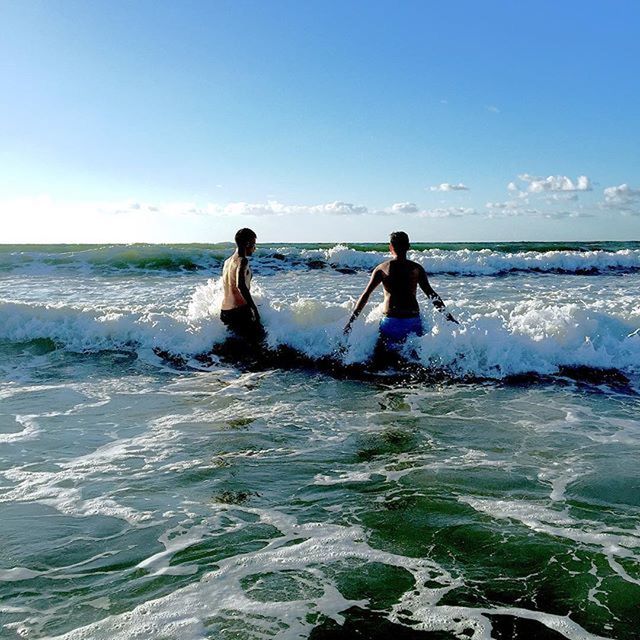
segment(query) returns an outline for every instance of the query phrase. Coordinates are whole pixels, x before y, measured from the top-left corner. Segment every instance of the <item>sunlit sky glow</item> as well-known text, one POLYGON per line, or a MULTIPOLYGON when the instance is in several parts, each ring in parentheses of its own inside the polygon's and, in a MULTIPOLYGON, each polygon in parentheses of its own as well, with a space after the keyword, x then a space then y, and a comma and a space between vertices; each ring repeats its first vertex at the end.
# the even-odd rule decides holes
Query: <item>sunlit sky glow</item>
POLYGON ((443 2, 145 1, 0 0, 0 242, 218 242, 230 239, 238 226, 255 227, 260 241, 381 241, 394 229, 404 228, 418 241, 601 240, 640 240, 640 85, 636 63, 640 58, 640 3, 634 0, 611 3, 478 1, 443 2))

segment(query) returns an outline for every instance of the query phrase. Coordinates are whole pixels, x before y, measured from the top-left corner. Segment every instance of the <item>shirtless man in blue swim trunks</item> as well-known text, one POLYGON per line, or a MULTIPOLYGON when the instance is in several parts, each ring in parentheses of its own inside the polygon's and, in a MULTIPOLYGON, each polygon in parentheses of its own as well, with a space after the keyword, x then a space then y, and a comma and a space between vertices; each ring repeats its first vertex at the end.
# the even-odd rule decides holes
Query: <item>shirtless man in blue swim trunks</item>
POLYGON ((446 313, 446 319, 458 324, 452 315, 446 311, 444 303, 441 298, 431 287, 424 269, 420 264, 407 259, 406 255, 410 247, 408 235, 403 231, 391 233, 389 248, 393 258, 377 266, 374 270, 367 286, 357 302, 354 310, 345 328, 345 333, 349 333, 353 323, 367 303, 372 292, 382 283, 384 290, 384 315, 379 328, 381 340, 385 346, 392 348, 397 347, 411 334, 422 335, 423 330, 416 293, 418 285, 439 311, 446 313))

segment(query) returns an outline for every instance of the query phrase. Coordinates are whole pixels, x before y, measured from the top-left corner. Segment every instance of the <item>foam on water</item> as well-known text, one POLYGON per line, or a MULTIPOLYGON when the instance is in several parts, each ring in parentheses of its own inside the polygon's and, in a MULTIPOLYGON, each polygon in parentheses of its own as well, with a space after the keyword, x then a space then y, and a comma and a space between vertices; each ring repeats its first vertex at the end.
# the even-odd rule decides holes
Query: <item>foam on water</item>
MULTIPOLYGON (((301 639, 307 637, 319 617, 326 616, 340 623, 344 621, 343 612, 351 607, 367 605, 367 601, 344 598, 326 569, 344 561, 374 563, 401 568, 413 578, 415 588, 405 593, 389 612, 389 619, 397 622, 412 618, 414 628, 432 631, 447 631, 477 640, 490 640, 492 625, 487 615, 510 615, 534 620, 572 640, 596 640, 599 636, 589 633, 568 617, 516 607, 477 608, 437 604, 442 597, 463 583, 431 560, 404 556, 376 549, 368 544, 365 531, 360 526, 346 526, 315 522, 299 524, 292 517, 277 511, 221 506, 233 529, 243 524, 236 514, 253 514, 264 524, 274 527, 279 533, 260 550, 227 558, 218 562, 215 570, 206 574, 198 581, 158 599, 149 601, 125 613, 105 618, 98 622, 55 637, 61 640, 135 639, 158 637, 179 637, 185 640, 210 637, 220 625, 228 629, 234 622, 253 638, 301 639), (252 597, 252 589, 262 581, 289 580, 293 594, 278 600, 252 597)), ((166 551, 150 558, 142 564, 161 572, 163 567, 169 569, 170 556, 182 547, 182 543, 166 544, 166 551)))
MULTIPOLYGON (((430 249, 421 251, 410 251, 408 257, 421 264, 430 273, 447 273, 463 275, 497 275, 512 272, 525 271, 567 273, 604 272, 611 270, 635 270, 640 268, 640 250, 622 250, 614 252, 600 251, 527 251, 511 253, 498 252, 487 249, 476 250, 466 249, 451 251, 439 249, 430 249)), ((301 251, 303 256, 321 260, 330 265, 359 269, 372 269, 390 256, 378 251, 357 251, 341 244, 329 249, 301 251)))
MULTIPOLYGON (((118 272, 143 273, 164 272, 183 273, 217 271, 231 250, 229 245, 107 245, 101 246, 72 247, 56 246, 40 248, 15 246, 0 250, 0 271, 38 274, 59 272, 96 273, 111 273, 118 272)), ((606 248, 605 242, 602 247, 589 250, 553 249, 552 245, 544 250, 537 248, 530 250, 505 251, 504 247, 451 249, 433 248, 411 251, 410 258, 420 263, 431 273, 449 273, 463 275, 494 275, 526 271, 557 273, 604 273, 610 271, 635 271, 640 269, 640 251, 635 243, 626 243, 630 248, 606 248)), ((256 269, 264 273, 283 270, 330 267, 349 270, 371 269, 390 256, 386 251, 357 249, 340 244, 331 247, 312 248, 303 246, 260 246, 253 260, 256 269)))
MULTIPOLYGON (((199 251, 215 270, 228 249, 185 249, 182 263, 169 265, 172 248, 157 248, 153 259, 138 247, 64 256, 59 263, 34 260, 56 276, 20 276, 21 266, 3 280, 0 295, 0 508, 6 550, 0 573, 2 632, 20 637, 103 638, 307 638, 313 628, 357 620, 356 606, 376 620, 481 640, 490 639, 505 618, 514 618, 519 635, 541 625, 573 640, 596 639, 592 632, 634 638, 640 543, 634 482, 638 447, 637 397, 626 387, 594 387, 553 379, 535 385, 467 383, 476 376, 496 379, 527 372, 564 375, 564 367, 614 368, 632 377, 640 372, 640 291, 634 246, 590 251, 419 250, 414 257, 436 272, 491 274, 522 268, 520 275, 498 278, 437 277, 433 283, 461 324, 449 324, 437 312, 423 314, 427 335, 410 339, 403 351, 406 359, 466 384, 385 379, 364 383, 277 366, 246 374, 224 360, 195 360, 228 336, 219 320, 220 282, 199 277, 187 263, 199 251), (184 371, 154 355, 155 347, 181 357, 190 366, 184 371), (566 271, 573 275, 534 276, 535 270, 566 271), (582 277, 594 267, 605 276, 582 277)), ((256 256, 254 287, 271 349, 292 348, 324 370, 326 363, 366 365, 373 352, 381 310, 373 301, 346 340, 341 332, 371 266, 386 256, 381 249, 274 247, 256 256)))
MULTIPOLYGON (((494 311, 462 315, 460 326, 448 323, 437 313, 423 313, 424 324, 429 329, 423 337, 410 339, 404 350, 409 360, 416 359, 426 368, 446 371, 455 377, 485 377, 498 379, 511 375, 529 373, 554 374, 563 366, 614 369, 630 373, 640 370, 640 335, 631 317, 627 320, 576 304, 550 304, 548 300, 531 298, 502 313, 494 311)), ((16 343, 46 338, 71 351, 129 350, 162 349, 177 355, 188 356, 205 352, 225 339, 227 332, 218 317, 221 299, 219 281, 213 280, 196 288, 186 313, 112 312, 82 307, 8 302, 0 303, 0 340, 16 343)), ((347 364, 364 362, 372 356, 377 337, 377 325, 381 315, 381 307, 373 308, 363 322, 357 323, 349 339, 344 338, 342 330, 351 305, 324 302, 305 296, 289 304, 272 298, 256 284, 255 297, 260 302, 270 347, 289 346, 310 359, 333 357, 347 364)))

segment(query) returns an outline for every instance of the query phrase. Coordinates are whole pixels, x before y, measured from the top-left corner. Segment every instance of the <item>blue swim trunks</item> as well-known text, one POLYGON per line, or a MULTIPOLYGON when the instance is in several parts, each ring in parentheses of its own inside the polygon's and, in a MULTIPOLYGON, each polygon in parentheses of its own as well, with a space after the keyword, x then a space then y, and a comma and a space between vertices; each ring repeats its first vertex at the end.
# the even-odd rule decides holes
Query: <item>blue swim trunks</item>
POLYGON ((413 334, 420 336, 423 335, 423 327, 421 318, 418 316, 403 318, 391 317, 385 316, 380 323, 379 328, 380 334, 384 341, 390 344, 397 344, 405 341, 407 337, 413 334))

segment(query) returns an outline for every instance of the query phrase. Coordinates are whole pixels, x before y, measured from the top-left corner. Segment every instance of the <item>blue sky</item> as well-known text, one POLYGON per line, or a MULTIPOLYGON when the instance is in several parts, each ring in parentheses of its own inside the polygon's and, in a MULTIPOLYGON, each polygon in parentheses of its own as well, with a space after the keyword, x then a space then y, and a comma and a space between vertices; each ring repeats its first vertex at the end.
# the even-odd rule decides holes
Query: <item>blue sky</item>
POLYGON ((636 65, 640 57, 640 2, 623 2, 349 2, 245 1, 213 2, 100 2, 0 0, 0 214, 4 227, 0 242, 218 241, 229 239, 238 226, 253 226, 266 241, 374 241, 401 227, 421 241, 640 239, 640 83, 636 65))

